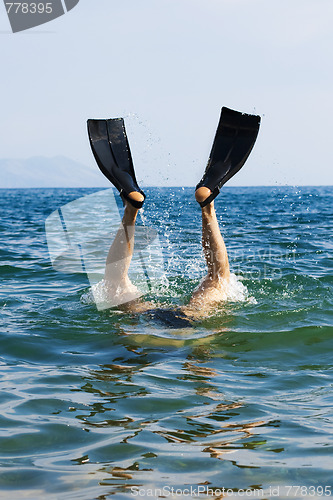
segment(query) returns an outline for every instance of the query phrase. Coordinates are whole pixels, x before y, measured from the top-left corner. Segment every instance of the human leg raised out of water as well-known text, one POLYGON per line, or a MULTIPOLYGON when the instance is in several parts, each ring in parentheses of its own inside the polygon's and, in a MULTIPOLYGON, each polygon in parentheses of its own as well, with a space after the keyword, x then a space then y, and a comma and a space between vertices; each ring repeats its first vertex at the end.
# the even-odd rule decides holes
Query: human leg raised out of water
MULTIPOLYGON (((125 201, 125 208, 123 217, 120 226, 108 252, 105 268, 104 279, 108 294, 112 300, 116 299, 117 303, 120 304, 132 301, 142 295, 131 281, 128 275, 128 271, 132 258, 134 247, 135 225, 137 214, 139 209, 133 206, 129 201, 125 201)), ((142 194, 138 192, 132 192, 127 195, 132 200, 140 202, 144 199, 142 194)))
MULTIPOLYGON (((202 213, 202 245, 207 267, 207 274, 192 294, 189 304, 181 309, 190 316, 197 315, 202 315, 214 305, 226 299, 230 273, 227 250, 219 228, 213 201, 201 207, 202 213)), ((207 199, 212 194, 211 190, 205 187, 199 187, 195 193, 196 200, 200 203, 207 199)))
POLYGON ((138 211, 142 207, 145 197, 137 182, 123 118, 114 119, 91 119, 87 121, 89 139, 93 154, 101 171, 119 191, 125 206, 125 210, 121 224, 108 253, 105 269, 104 280, 110 306, 123 304, 132 301, 142 295, 129 279, 128 272, 133 253, 134 243, 135 223, 138 211))
POLYGON ((255 115, 248 115, 226 108, 222 108, 220 119, 210 155, 204 174, 196 188, 195 196, 202 209, 202 244, 208 270, 207 275, 193 293, 189 304, 184 312, 195 314, 202 314, 213 305, 226 299, 230 277, 230 272, 227 252, 218 224, 213 201, 219 193, 221 187, 242 168, 254 145, 259 131, 260 117, 255 115))

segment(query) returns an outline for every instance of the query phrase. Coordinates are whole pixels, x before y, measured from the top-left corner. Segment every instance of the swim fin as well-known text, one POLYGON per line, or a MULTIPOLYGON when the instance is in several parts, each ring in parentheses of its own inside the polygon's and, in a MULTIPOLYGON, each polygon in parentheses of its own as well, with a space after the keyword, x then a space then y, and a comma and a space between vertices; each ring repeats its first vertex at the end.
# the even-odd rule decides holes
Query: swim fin
POLYGON ((260 121, 260 116, 246 114, 223 107, 221 113, 220 119, 208 162, 206 169, 202 178, 195 189, 204 186, 208 188, 213 192, 200 205, 203 207, 212 201, 219 193, 221 187, 234 175, 241 169, 248 157, 255 143, 259 131, 260 121))
POLYGON ((123 118, 107 119, 89 119, 87 122, 89 139, 93 154, 98 165, 101 171, 118 190, 122 198, 128 201, 136 208, 141 208, 144 201, 137 201, 127 197, 129 193, 135 191, 139 192, 145 197, 145 195, 138 185, 136 178, 131 154, 123 118))

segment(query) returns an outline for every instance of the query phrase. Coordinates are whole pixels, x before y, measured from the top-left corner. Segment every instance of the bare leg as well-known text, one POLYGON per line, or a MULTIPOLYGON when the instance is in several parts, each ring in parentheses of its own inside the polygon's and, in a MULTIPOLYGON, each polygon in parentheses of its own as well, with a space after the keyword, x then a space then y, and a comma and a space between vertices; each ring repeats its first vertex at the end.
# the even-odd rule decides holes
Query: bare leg
MULTIPOLYGON (((199 286, 193 293, 188 307, 193 310, 200 306, 200 311, 206 310, 214 304, 225 300, 230 276, 230 272, 227 252, 218 224, 214 207, 214 202, 202 207, 202 244, 208 270, 207 276, 204 278, 199 286)), ((212 193, 207 187, 201 187, 195 193, 197 201, 203 201, 212 193)))
POLYGON ((138 210, 128 203, 126 201, 125 209, 122 221, 114 240, 109 250, 106 263, 104 279, 110 283, 117 285, 128 279, 128 270, 132 258, 134 246, 135 223, 138 211, 138 210))
MULTIPOLYGON (((126 202, 125 209, 122 221, 114 240, 109 250, 106 262, 104 278, 108 293, 110 306, 124 304, 133 301, 142 295, 131 281, 128 275, 128 271, 133 255, 134 245, 135 225, 138 209, 133 207, 129 202, 126 202)), ((141 202, 143 197, 139 192, 132 192, 128 196, 141 202)))
POLYGON ((224 279, 229 278, 230 274, 227 251, 221 234, 219 228, 213 201, 211 203, 202 208, 202 242, 203 250, 207 264, 208 270, 207 278, 210 278, 212 281, 223 278, 224 279))

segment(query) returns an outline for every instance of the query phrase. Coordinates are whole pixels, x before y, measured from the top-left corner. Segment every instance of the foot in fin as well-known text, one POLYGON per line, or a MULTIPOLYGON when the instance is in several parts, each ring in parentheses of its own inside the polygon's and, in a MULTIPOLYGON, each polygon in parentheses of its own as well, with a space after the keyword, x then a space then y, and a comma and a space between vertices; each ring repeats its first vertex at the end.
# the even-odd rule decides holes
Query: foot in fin
POLYGON ((203 207, 212 202, 219 193, 221 187, 241 169, 248 157, 255 143, 259 131, 260 121, 260 116, 245 114, 223 107, 214 141, 206 169, 202 178, 196 187, 196 198, 200 205, 203 207), (204 186, 208 191, 203 191, 204 186))
POLYGON ((87 123, 89 139, 93 154, 98 166, 102 172, 117 189, 120 193, 122 199, 128 201, 134 208, 141 208, 145 199, 145 195, 138 185, 136 178, 131 154, 123 118, 117 118, 115 119, 103 120, 89 119, 87 123))
MULTIPOLYGON (((201 206, 205 206, 201 204, 204 203, 212 193, 210 189, 204 186, 202 186, 197 189, 196 188, 195 195, 196 200, 201 206)), ((207 204, 209 203, 208 201, 207 204)))

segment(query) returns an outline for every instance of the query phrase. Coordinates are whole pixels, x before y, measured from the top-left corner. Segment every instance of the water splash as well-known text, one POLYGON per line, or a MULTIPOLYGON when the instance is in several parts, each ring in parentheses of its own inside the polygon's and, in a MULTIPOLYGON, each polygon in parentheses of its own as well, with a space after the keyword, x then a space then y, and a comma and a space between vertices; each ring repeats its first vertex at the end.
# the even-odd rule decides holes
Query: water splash
POLYGON ((230 278, 229 285, 227 293, 227 300, 230 302, 247 302, 253 304, 257 304, 256 299, 252 296, 249 295, 248 289, 244 283, 242 283, 242 279, 240 276, 236 276, 234 273, 231 273, 230 278))

